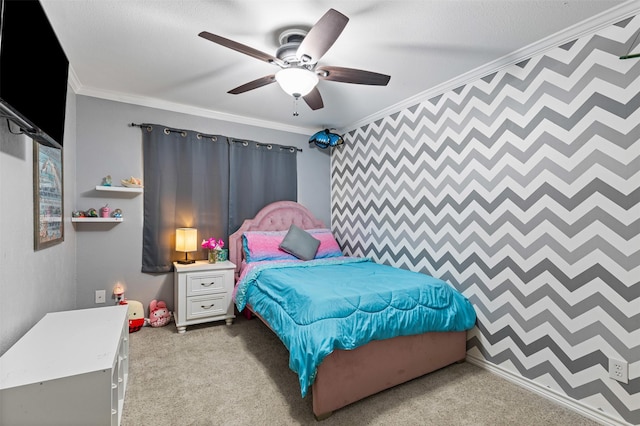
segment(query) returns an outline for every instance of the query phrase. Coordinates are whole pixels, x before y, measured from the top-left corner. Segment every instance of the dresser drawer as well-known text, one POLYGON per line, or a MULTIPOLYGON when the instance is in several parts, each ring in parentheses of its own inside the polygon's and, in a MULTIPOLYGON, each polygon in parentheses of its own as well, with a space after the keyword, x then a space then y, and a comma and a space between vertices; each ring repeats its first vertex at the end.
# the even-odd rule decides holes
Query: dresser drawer
POLYGON ((221 272, 205 272, 201 273, 188 273, 186 285, 187 283, 186 296, 188 297, 207 294, 225 292, 225 274, 221 272))
POLYGON ((187 304, 186 308, 187 312, 187 320, 214 316, 225 315, 229 306, 228 299, 229 296, 225 293, 219 293, 206 296, 194 297, 187 298, 187 304))

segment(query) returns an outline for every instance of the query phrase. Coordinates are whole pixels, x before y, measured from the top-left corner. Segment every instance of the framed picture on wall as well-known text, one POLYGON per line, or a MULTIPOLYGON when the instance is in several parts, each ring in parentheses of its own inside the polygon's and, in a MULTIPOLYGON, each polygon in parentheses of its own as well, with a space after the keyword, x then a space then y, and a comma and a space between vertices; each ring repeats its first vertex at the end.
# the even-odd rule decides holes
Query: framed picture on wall
POLYGON ((34 140, 33 160, 34 204, 34 249, 39 250, 60 243, 64 240, 63 201, 63 176, 62 149, 46 146, 34 140))

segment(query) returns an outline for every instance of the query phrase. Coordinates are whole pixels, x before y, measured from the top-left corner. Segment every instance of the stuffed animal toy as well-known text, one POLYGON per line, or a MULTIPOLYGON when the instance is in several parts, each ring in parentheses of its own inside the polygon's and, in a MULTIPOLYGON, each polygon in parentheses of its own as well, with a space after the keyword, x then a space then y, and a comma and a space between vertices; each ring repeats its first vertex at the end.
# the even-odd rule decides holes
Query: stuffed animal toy
POLYGON ((170 322, 171 314, 168 309, 165 302, 163 301, 152 300, 149 307, 149 322, 150 326, 155 327, 159 327, 167 325, 170 322))
POLYGON ((145 321, 144 316, 144 309, 142 303, 138 301, 132 300, 128 300, 124 299, 119 303, 128 305, 129 332, 130 334, 139 330, 143 327, 145 321))

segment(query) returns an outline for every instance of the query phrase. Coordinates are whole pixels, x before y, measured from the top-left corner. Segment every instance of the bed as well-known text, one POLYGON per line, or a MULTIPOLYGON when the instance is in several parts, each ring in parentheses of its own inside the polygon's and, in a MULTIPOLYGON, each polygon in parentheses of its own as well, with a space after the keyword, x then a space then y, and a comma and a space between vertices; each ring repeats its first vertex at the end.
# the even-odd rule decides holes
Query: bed
MULTIPOLYGON (((466 355, 466 332, 475 322, 475 313, 469 302, 460 294, 445 283, 428 276, 383 265, 372 264, 368 259, 349 258, 340 254, 306 260, 286 259, 261 259, 248 249, 248 236, 270 239, 272 234, 284 236, 297 227, 324 242, 317 248, 317 253, 332 253, 324 244, 326 226, 305 207, 295 202, 281 201, 266 206, 252 219, 245 220, 241 227, 229 237, 229 258, 236 265, 234 299, 236 306, 248 316, 255 315, 277 334, 290 352, 290 367, 299 375, 302 397, 310 388, 314 415, 318 421, 329 417, 333 411, 381 391, 463 360, 466 355), (339 301, 327 302, 342 308, 358 304, 357 308, 346 317, 359 319, 359 323, 346 325, 339 323, 342 319, 320 318, 324 323, 314 330, 315 323, 306 323, 308 317, 313 316, 322 302, 314 298, 325 299, 317 291, 334 292, 322 286, 333 279, 311 284, 323 272, 355 277, 359 269, 375 268, 376 279, 366 282, 367 291, 374 291, 373 282, 384 284, 385 274, 389 272, 418 275, 422 279, 440 281, 433 291, 455 299, 456 311, 441 321, 423 314, 425 307, 416 302, 416 307, 424 310, 417 313, 408 308, 396 309, 413 315, 409 320, 399 317, 398 322, 404 328, 400 335, 390 336, 391 331, 376 331, 360 336, 360 329, 367 329, 363 324, 376 324, 380 317, 367 317, 361 311, 367 311, 366 315, 383 314, 376 304, 396 302, 396 296, 391 294, 377 295, 349 295, 346 302, 339 301), (315 342, 304 342, 302 350, 296 347, 297 342, 310 336, 325 333, 325 329, 341 336, 327 335, 315 342), (439 322, 448 327, 450 331, 420 331, 439 322), (334 343, 348 335, 351 341, 334 343), (297 325, 308 328, 298 334, 297 325), (293 280, 297 284, 293 286, 282 280, 293 280), (351 268, 347 275, 340 268, 351 268), (288 307, 295 306, 288 312, 280 312, 288 307), (311 287, 311 295, 302 293, 311 287), (269 290, 257 291, 270 285, 269 290)), ((422 290, 416 293, 408 289, 416 301, 430 291, 422 290)), ((445 310, 437 305, 435 311, 445 310)))

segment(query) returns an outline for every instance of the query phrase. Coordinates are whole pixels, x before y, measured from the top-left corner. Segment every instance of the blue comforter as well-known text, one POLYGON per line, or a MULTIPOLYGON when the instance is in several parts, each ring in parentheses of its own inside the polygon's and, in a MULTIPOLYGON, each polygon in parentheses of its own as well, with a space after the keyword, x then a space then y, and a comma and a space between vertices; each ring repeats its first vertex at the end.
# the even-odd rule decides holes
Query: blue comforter
POLYGON ((476 319, 475 311, 467 299, 444 281, 419 273, 375 263, 365 258, 341 257, 308 261, 269 261, 250 263, 244 271, 235 290, 235 303, 240 311, 248 304, 268 323, 289 350, 289 367, 298 374, 303 398, 315 378, 317 368, 324 358, 336 349, 350 350, 374 340, 379 340, 434 331, 464 331, 473 327, 476 319))

